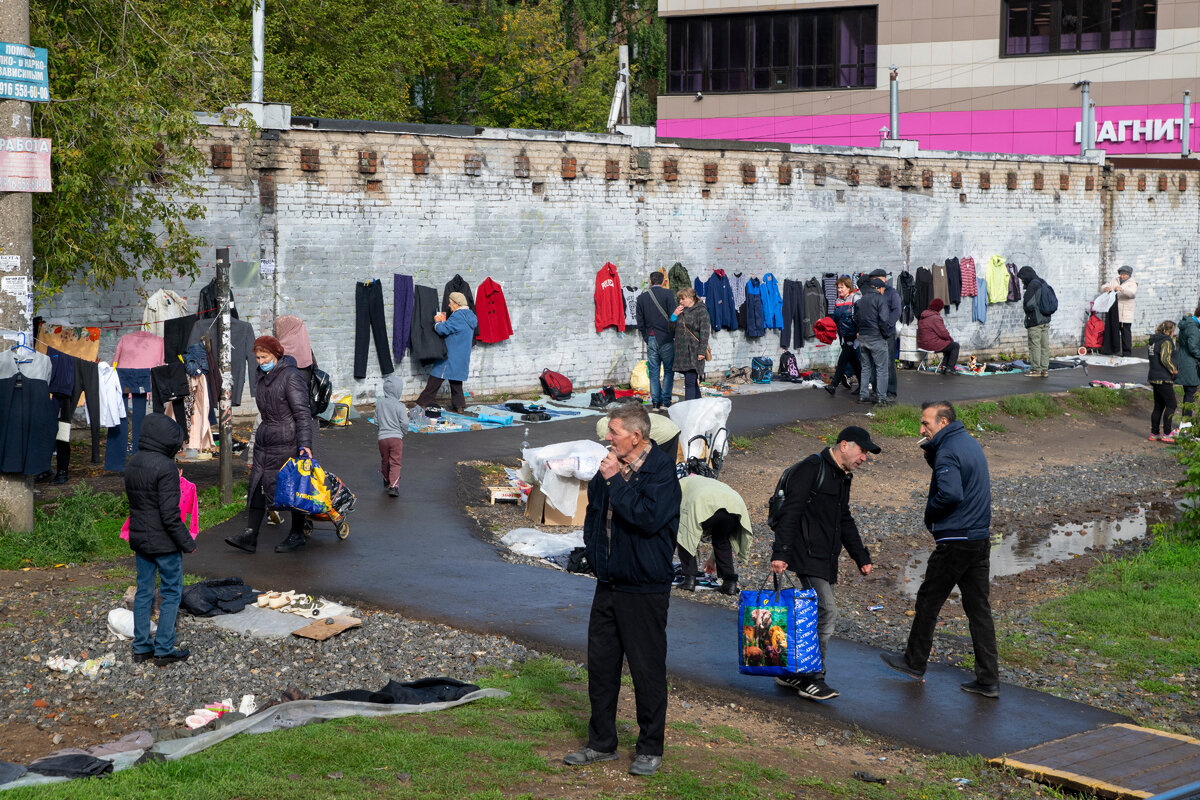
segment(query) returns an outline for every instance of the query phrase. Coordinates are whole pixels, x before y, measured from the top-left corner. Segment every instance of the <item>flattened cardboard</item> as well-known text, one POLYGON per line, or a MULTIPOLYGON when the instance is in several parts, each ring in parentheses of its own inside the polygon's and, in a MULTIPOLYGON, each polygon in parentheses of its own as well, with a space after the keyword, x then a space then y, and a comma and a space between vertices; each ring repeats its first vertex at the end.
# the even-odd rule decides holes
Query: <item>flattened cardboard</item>
POLYGON ((311 639, 317 641, 323 641, 348 629, 359 626, 363 623, 360 619, 348 616, 340 615, 316 620, 305 626, 293 631, 293 635, 311 639))

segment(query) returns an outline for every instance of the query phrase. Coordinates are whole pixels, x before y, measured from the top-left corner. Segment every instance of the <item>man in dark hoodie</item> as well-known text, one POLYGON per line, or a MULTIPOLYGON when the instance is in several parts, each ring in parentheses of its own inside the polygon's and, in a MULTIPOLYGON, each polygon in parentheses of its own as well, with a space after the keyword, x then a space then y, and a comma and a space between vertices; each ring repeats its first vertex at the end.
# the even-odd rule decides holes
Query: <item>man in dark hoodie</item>
POLYGON ((1049 329, 1051 317, 1041 312, 1039 304, 1044 282, 1031 266, 1024 266, 1018 272, 1018 277, 1023 283, 1023 296, 1022 300, 1029 345, 1031 370, 1030 377, 1048 377, 1049 351, 1049 329))
POLYGON ((159 667, 189 658, 188 649, 177 649, 175 625, 182 594, 182 553, 194 552, 196 545, 182 519, 180 509, 180 474, 173 460, 184 442, 184 430, 174 421, 159 412, 146 415, 141 427, 137 451, 127 463, 124 473, 125 488, 129 503, 129 544, 135 554, 137 583, 134 605, 134 637, 132 645, 133 661, 138 663, 153 659, 159 667), (156 578, 160 581, 162 598, 156 635, 151 639, 150 619, 156 593, 156 578))
POLYGON ((989 468, 982 448, 957 419, 953 404, 945 400, 928 402, 922 405, 921 430, 926 460, 932 469, 924 520, 937 545, 929 557, 924 578, 917 594, 914 617, 905 651, 880 654, 887 666, 923 681, 940 609, 957 585, 968 620, 975 660, 975 680, 961 684, 961 690, 990 698, 999 697, 998 652, 989 599, 991 497, 989 468))

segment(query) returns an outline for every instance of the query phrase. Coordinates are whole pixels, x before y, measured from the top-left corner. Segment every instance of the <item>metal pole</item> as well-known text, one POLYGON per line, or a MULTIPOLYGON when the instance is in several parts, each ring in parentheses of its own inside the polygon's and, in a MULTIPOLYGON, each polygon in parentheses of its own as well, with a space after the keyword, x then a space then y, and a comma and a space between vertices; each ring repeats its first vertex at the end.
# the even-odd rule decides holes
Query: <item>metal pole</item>
POLYGON ((899 101, 898 68, 895 64, 890 66, 889 92, 890 138, 895 139, 900 139, 899 118, 899 101))
MULTIPOLYGON (((32 290, 33 247, 32 194, 28 192, 0 192, 0 254, 20 260, 14 267, 3 272, 4 280, 13 289, 0 294, 0 329, 25 333, 28 346, 32 325, 27 297, 32 290)), ((34 511, 31 477, 15 474, 2 474, 0 478, 0 520, 11 532, 33 531, 34 511)), ((29 45, 29 0, 5 0, 0 6, 0 41, 29 45)), ((28 137, 32 134, 30 102, 14 100, 0 100, 0 137, 28 137)), ((4 336, 3 350, 17 343, 4 336)))
POLYGON ((1081 110, 1080 155, 1085 155, 1089 149, 1094 149, 1094 141, 1095 129, 1090 100, 1090 81, 1085 80, 1077 82, 1074 86, 1081 89, 1081 110))
POLYGON ((220 376, 220 389, 218 401, 218 417, 220 429, 219 462, 219 483, 222 506, 232 503, 232 469, 231 348, 231 313, 229 304, 230 282, 229 248, 216 248, 216 272, 215 289, 219 309, 217 342, 219 350, 218 365, 220 376))
POLYGON ((1185 90, 1183 100, 1183 110, 1180 133, 1181 141, 1181 153, 1182 157, 1189 157, 1191 152, 1190 143, 1191 119, 1191 107, 1190 90, 1185 90))
POLYGON ((252 37, 252 76, 251 101, 257 103, 262 103, 264 94, 264 77, 263 70, 265 13, 264 8, 265 0, 255 0, 253 12, 252 37))

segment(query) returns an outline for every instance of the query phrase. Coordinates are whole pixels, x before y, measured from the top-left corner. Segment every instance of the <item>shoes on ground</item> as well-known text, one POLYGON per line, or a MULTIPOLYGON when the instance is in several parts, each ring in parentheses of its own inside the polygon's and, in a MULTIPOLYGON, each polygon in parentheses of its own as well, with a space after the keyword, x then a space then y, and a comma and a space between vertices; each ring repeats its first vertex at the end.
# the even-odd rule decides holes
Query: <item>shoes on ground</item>
POLYGON ((781 676, 775 678, 777 685, 796 690, 801 697, 816 700, 830 700, 839 696, 839 692, 826 684, 823 678, 799 675, 781 676))
POLYGON ((47 470, 35 476, 34 482, 38 484, 47 483, 51 481, 51 479, 55 477, 55 472, 52 470, 47 470))
POLYGON ((132 661, 135 663, 143 663, 152 659, 153 655, 153 651, 142 652, 132 651, 132 661))
POLYGON ((1159 434, 1155 434, 1153 433, 1149 435, 1149 441, 1159 441, 1161 438, 1159 434))
POLYGON ((241 534, 224 538, 225 543, 233 547, 244 551, 248 553, 256 553, 257 532, 252 528, 248 528, 241 534))
POLYGON ((959 686, 963 691, 989 698, 996 699, 999 697, 999 686, 982 684, 975 680, 963 683, 959 686))
POLYGON ((63 485, 67 483, 69 479, 68 472, 65 470, 58 470, 51 481, 51 485, 63 485))
POLYGON ((617 751, 607 752, 601 752, 585 746, 582 750, 570 753, 563 758, 563 762, 570 766, 584 766, 596 763, 615 760, 619 757, 617 751))
POLYGON ((398 487, 393 486, 388 488, 387 493, 389 497, 398 497, 399 493, 398 487))
POLYGON ((837 387, 835 383, 831 383, 823 387, 831 396, 835 395, 837 387))
POLYGON ((738 587, 737 578, 723 580, 721 586, 716 590, 720 593, 725 595, 736 596, 738 593, 738 587))
POLYGON ((663 759, 659 756, 654 756, 642 754, 635 755, 635 757, 628 771, 630 775, 641 776, 653 776, 661 767, 663 759))
POLYGON ((859 404, 866 405, 870 404, 872 405, 876 402, 870 398, 866 398, 859 396, 855 402, 859 404))
POLYGON ((154 656, 154 661, 157 667, 164 667, 177 662, 186 661, 190 655, 189 649, 176 648, 170 653, 160 656, 154 656))
POLYGON ((1165 443, 1172 444, 1176 441, 1172 434, 1164 434, 1159 437, 1158 441, 1165 443))
POLYGON ((876 403, 877 406, 884 407, 894 405, 895 401, 891 399, 879 399, 876 403))
POLYGON ((302 531, 295 533, 291 533, 281 542, 275 546, 274 551, 277 553, 285 553, 304 549, 306 546, 306 536, 302 531))
POLYGON ((684 578, 678 589, 685 591, 694 592, 696 589, 696 580, 695 576, 689 576, 684 578))
POLYGON ((915 679, 924 681, 924 672, 915 669, 909 666, 903 653, 889 652, 885 652, 880 654, 881 659, 886 665, 895 670, 915 679))

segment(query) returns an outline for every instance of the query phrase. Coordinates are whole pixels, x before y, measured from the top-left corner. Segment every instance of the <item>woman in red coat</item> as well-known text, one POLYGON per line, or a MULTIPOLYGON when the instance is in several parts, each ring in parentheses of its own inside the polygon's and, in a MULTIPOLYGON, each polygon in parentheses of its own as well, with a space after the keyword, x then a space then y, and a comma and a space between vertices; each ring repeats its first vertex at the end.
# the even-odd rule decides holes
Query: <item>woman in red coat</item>
POLYGON ((944 305, 942 300, 935 298, 930 302, 928 309, 920 313, 917 330, 917 345, 919 349, 943 354, 942 366, 937 370, 943 375, 954 375, 960 346, 950 335, 941 316, 944 305))

